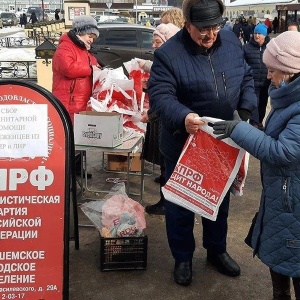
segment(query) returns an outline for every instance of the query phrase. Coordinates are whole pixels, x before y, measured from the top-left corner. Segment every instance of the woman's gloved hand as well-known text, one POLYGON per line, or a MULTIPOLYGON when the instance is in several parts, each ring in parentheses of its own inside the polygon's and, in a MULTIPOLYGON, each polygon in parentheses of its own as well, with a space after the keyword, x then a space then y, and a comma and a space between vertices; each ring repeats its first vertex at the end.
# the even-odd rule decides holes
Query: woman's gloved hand
POLYGON ((219 140, 221 140, 230 137, 231 134, 237 124, 242 121, 239 115, 238 111, 235 110, 233 114, 233 120, 227 121, 223 121, 215 122, 213 126, 213 133, 220 136, 215 137, 219 140))

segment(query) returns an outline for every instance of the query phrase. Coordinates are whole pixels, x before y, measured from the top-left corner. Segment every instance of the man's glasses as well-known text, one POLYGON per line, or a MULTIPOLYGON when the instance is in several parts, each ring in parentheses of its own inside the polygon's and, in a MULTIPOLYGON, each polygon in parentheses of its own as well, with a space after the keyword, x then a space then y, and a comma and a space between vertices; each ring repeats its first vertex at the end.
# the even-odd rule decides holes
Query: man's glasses
POLYGON ((216 25, 215 25, 208 27, 200 28, 196 27, 198 30, 200 34, 200 35, 204 36, 210 34, 211 30, 213 33, 217 33, 221 30, 221 26, 218 24, 216 25))

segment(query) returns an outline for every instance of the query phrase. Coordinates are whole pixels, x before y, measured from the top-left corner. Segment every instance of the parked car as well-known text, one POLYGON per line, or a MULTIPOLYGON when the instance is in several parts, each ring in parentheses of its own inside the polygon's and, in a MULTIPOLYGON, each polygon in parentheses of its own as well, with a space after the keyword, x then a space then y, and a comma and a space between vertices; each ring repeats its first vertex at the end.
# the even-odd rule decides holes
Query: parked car
POLYGON ((104 23, 100 24, 102 25, 98 25, 99 32, 99 36, 92 45, 91 51, 101 65, 105 64, 107 66, 114 68, 122 66, 124 62, 130 61, 131 59, 136 57, 148 60, 153 60, 152 38, 155 28, 129 23, 110 23, 112 24, 104 23))
POLYGON ((3 26, 14 26, 18 25, 19 21, 19 20, 15 14, 13 13, 6 12, 2 12, 0 17, 2 20, 3 26))

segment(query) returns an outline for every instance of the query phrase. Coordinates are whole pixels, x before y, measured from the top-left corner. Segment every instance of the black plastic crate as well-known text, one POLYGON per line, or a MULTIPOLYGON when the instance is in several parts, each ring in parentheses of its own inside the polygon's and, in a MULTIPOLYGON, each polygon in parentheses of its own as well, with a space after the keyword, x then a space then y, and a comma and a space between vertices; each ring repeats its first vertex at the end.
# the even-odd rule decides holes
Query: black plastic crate
POLYGON ((139 237, 110 238, 105 238, 100 236, 100 271, 119 270, 147 269, 147 254, 148 238, 147 236, 139 237))

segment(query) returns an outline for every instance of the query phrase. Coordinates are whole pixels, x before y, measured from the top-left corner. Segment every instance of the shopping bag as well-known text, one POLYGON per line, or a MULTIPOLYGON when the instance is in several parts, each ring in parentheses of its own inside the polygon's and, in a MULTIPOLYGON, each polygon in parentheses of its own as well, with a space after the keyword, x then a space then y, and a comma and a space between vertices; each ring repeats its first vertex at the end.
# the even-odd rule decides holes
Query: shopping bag
POLYGON ((141 68, 140 68, 138 63, 138 59, 135 58, 130 61, 126 62, 123 63, 129 75, 129 78, 133 80, 134 84, 134 89, 136 93, 136 97, 138 106, 141 112, 145 111, 149 109, 149 99, 147 94, 143 90, 143 82, 147 82, 149 78, 150 74, 150 73, 146 72, 141 68))
POLYGON ((248 152, 245 152, 245 154, 243 157, 242 162, 239 169, 237 174, 230 188, 230 191, 233 195, 238 196, 242 196, 243 194, 245 184, 248 168, 249 158, 250 156, 248 152))
POLYGON ((92 222, 99 231, 102 237, 136 237, 143 236, 146 225, 144 210, 143 206, 127 196, 124 182, 121 182, 114 185, 106 196, 100 200, 94 200, 89 202, 83 203, 80 207, 84 213, 92 222))
POLYGON ((95 70, 93 74, 93 91, 92 96, 88 104, 92 110, 100 111, 113 112, 117 112, 125 114, 135 115, 138 110, 138 107, 136 99, 136 94, 134 90, 134 81, 126 77, 122 67, 115 69, 103 69, 95 70))
POLYGON ((204 117, 205 125, 201 127, 195 134, 189 136, 173 172, 170 178, 162 189, 164 195, 167 200, 186 208, 211 220, 216 220, 217 214, 224 197, 230 188, 239 170, 241 163, 246 151, 233 142, 230 138, 222 140, 217 140, 212 128, 207 123, 213 123, 221 120, 217 119, 204 117))

